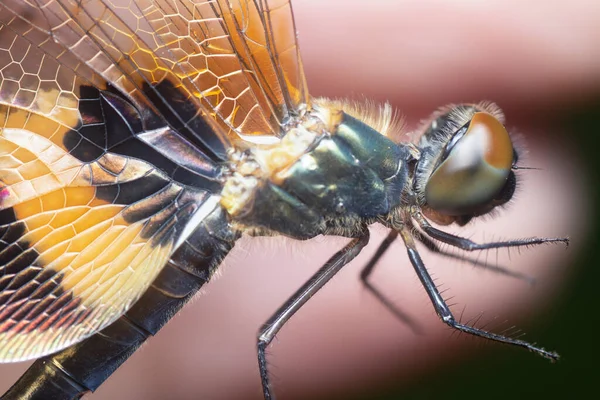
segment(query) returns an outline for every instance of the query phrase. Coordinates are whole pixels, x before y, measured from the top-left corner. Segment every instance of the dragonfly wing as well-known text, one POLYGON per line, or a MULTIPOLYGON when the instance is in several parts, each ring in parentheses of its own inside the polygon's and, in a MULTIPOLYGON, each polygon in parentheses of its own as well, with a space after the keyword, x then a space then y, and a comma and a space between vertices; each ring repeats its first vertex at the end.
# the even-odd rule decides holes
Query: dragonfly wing
MULTIPOLYGON (((137 105, 150 109, 155 108, 169 119, 171 126, 192 136, 204 118, 212 125, 216 122, 233 139, 267 136, 280 137, 287 126, 307 108, 309 100, 297 40, 290 0, 234 1, 163 0, 140 0, 135 2, 101 1, 38 0, 41 5, 30 12, 20 10, 21 18, 44 19, 44 24, 33 24, 48 33, 66 49, 101 75, 108 82, 133 98, 137 105)), ((12 5, 11 9, 26 8, 19 0, 2 0, 12 5)), ((218 155, 223 156, 223 146, 208 143, 218 155)), ((220 140, 226 144, 228 138, 221 136, 220 140)))
POLYGON ((199 221, 198 211, 220 190, 215 164, 191 145, 178 161, 194 164, 184 169, 163 154, 185 142, 152 110, 139 112, 134 98, 113 90, 101 73, 85 64, 62 44, 28 21, 38 9, 15 16, 3 8, 0 12, 0 77, 0 95, 0 362, 30 359, 60 350, 93 334, 118 318, 142 295, 163 267, 174 250, 190 233, 189 221, 199 221), (195 182, 197 187, 186 185, 187 180, 195 182))
POLYGON ((297 44, 292 11, 289 1, 112 0, 0 0, 0 361, 15 361, 33 358, 62 349, 97 332, 123 314, 142 295, 175 250, 202 220, 203 204, 216 205, 221 188, 219 163, 227 159, 227 150, 238 140, 278 139, 310 105, 297 44))
POLYGON ((291 4, 289 0, 277 0, 237 1, 218 1, 223 13, 223 20, 230 35, 233 48, 240 59, 242 69, 247 77, 249 86, 257 102, 250 107, 246 107, 243 113, 235 112, 232 122, 238 133, 244 135, 263 135, 267 131, 261 121, 265 120, 271 127, 271 132, 277 136, 281 132, 310 106, 308 92, 301 60, 291 4))

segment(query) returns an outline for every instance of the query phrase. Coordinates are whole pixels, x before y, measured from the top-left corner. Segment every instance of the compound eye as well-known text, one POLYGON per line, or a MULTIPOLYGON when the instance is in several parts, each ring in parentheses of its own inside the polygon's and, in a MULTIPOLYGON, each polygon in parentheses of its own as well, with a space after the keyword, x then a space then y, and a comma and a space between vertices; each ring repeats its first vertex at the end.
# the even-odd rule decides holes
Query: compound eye
POLYGON ((467 127, 458 131, 455 137, 450 140, 445 151, 445 157, 431 175, 426 185, 425 196, 427 204, 433 209, 444 214, 455 216, 472 214, 488 206, 501 191, 506 184, 513 162, 514 155, 513 146, 509 135, 503 124, 490 114, 483 112, 476 112, 467 127))

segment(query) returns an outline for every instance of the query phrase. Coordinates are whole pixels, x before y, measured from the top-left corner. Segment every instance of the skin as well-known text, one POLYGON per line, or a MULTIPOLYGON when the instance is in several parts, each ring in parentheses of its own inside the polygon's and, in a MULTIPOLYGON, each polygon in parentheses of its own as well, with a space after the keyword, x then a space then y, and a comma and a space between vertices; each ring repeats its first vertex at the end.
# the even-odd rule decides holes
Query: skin
MULTIPOLYGON (((422 249, 424 261, 445 292, 458 318, 466 305, 463 321, 485 312, 480 323, 498 332, 514 324, 523 327, 547 310, 571 272, 569 266, 586 227, 582 219, 588 206, 574 150, 559 138, 569 133, 549 130, 552 112, 584 101, 600 91, 600 49, 596 43, 600 33, 600 6, 594 1, 547 2, 527 8, 516 1, 484 1, 475 3, 460 1, 377 1, 367 8, 365 2, 304 0, 294 4, 306 72, 312 95, 387 100, 409 117, 410 127, 438 106, 451 102, 493 99, 507 112, 509 128, 517 126, 530 152, 523 163, 543 170, 521 172, 521 185, 512 203, 494 219, 485 218, 462 229, 448 228, 478 241, 527 236, 570 236, 574 244, 567 252, 560 246, 545 246, 521 252, 481 252, 477 257, 535 277, 538 282, 535 286, 455 261, 436 257, 422 249)), ((380 227, 374 227, 370 246, 283 328, 270 350, 273 381, 279 399, 343 396, 372 388, 383 381, 408 382, 439 365, 452 366, 467 358, 481 356, 502 345, 482 345, 480 340, 459 340, 437 318, 406 257, 401 242, 395 243, 378 267, 371 281, 417 321, 423 333, 419 335, 390 315, 359 283, 358 273, 387 232, 380 227)), ((222 275, 207 286, 200 301, 193 302, 91 398, 160 399, 164 398, 261 399, 255 355, 255 333, 268 316, 334 252, 348 241, 342 238, 319 238, 301 243, 283 238, 243 239, 225 262, 222 275)), ((28 364, 1 366, 3 389, 13 383, 28 364)))

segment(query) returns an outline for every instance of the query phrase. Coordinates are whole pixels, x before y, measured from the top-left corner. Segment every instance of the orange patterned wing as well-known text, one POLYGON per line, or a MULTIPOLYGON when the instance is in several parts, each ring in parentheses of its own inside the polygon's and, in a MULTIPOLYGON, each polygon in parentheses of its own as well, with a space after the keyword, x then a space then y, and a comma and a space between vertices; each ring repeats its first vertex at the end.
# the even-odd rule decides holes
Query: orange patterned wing
POLYGON ((270 124, 271 132, 276 135, 305 111, 310 105, 299 49, 296 38, 296 32, 290 0, 258 0, 253 2, 237 0, 235 1, 219 1, 225 24, 228 30, 235 52, 238 56, 256 102, 239 109, 233 109, 233 127, 242 135, 261 135, 269 132, 264 123, 270 124))
MULTIPOLYGON (((139 54, 119 53, 121 31, 110 31, 102 19, 91 19, 93 9, 110 15, 101 1, 73 2, 0 0, 0 362, 30 359, 60 350, 95 333, 122 315, 143 294, 176 249, 203 216, 217 205, 221 186, 217 161, 228 145, 228 139, 213 119, 209 119, 198 99, 189 104, 182 101, 187 83, 155 56, 160 47, 136 46, 139 37, 128 45, 146 52, 145 62, 157 66, 155 70, 146 69, 139 54), (159 80, 162 73, 171 80, 159 80)), ((149 30, 147 40, 158 35, 149 30)), ((134 24, 128 15, 123 21, 134 24)))
MULTIPOLYGON (((308 106, 308 96, 298 47, 290 0, 233 1, 163 0, 139 0, 135 1, 111 0, 97 1, 37 0, 39 7, 26 6, 19 0, 3 0, 14 8, 21 8, 26 19, 35 18, 46 21, 40 27, 114 86, 130 96, 138 106, 150 108, 152 102, 176 129, 191 131, 188 136, 195 137, 198 122, 209 114, 215 118, 221 130, 234 139, 256 136, 281 136, 285 130, 308 106)), ((223 148, 211 143, 203 143, 223 157, 223 148)), ((221 141, 226 143, 228 139, 221 136, 221 141)))
POLYGON ((289 1, 97 0, 0 0, 0 361, 15 361, 33 358, 59 350, 92 335, 122 315, 142 295, 180 243, 218 202, 220 163, 227 159, 227 150, 236 139, 279 138, 309 105, 289 1))
POLYGON ((174 70, 180 71, 189 90, 194 96, 202 98, 209 106, 226 131, 237 133, 241 138, 248 139, 269 136, 280 137, 289 125, 302 115, 309 105, 309 99, 296 37, 296 32, 290 0, 248 0, 187 1, 159 0, 141 2, 144 14, 148 16, 149 23, 167 48, 172 60, 178 60, 174 70))

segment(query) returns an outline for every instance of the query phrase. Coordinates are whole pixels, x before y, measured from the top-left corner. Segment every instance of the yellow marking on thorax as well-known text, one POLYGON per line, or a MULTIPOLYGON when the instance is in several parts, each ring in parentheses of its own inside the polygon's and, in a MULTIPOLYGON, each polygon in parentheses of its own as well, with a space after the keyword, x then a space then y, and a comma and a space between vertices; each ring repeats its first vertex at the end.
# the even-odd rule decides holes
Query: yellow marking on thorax
POLYGON ((395 116, 390 105, 386 103, 381 107, 373 103, 362 105, 348 101, 321 99, 314 99, 313 108, 297 126, 290 129, 284 137, 276 144, 265 146, 257 146, 249 150, 250 155, 244 157, 235 152, 230 160, 233 172, 231 177, 227 181, 222 192, 221 205, 227 210, 230 215, 235 216, 243 212, 252 201, 254 192, 263 182, 268 181, 276 185, 281 185, 286 179, 286 171, 304 155, 317 138, 323 135, 335 135, 339 126, 343 123, 345 114, 349 114, 387 136, 403 133, 402 121, 395 116))
POLYGON ((325 124, 316 118, 309 118, 299 125, 290 129, 287 133, 279 142, 269 145, 258 145, 250 149, 245 153, 233 153, 230 157, 230 163, 232 167, 232 175, 227 180, 221 194, 221 205, 233 216, 241 213, 252 200, 254 192, 263 182, 269 181, 277 185, 282 183, 281 174, 301 158, 318 136, 327 133, 325 124))

